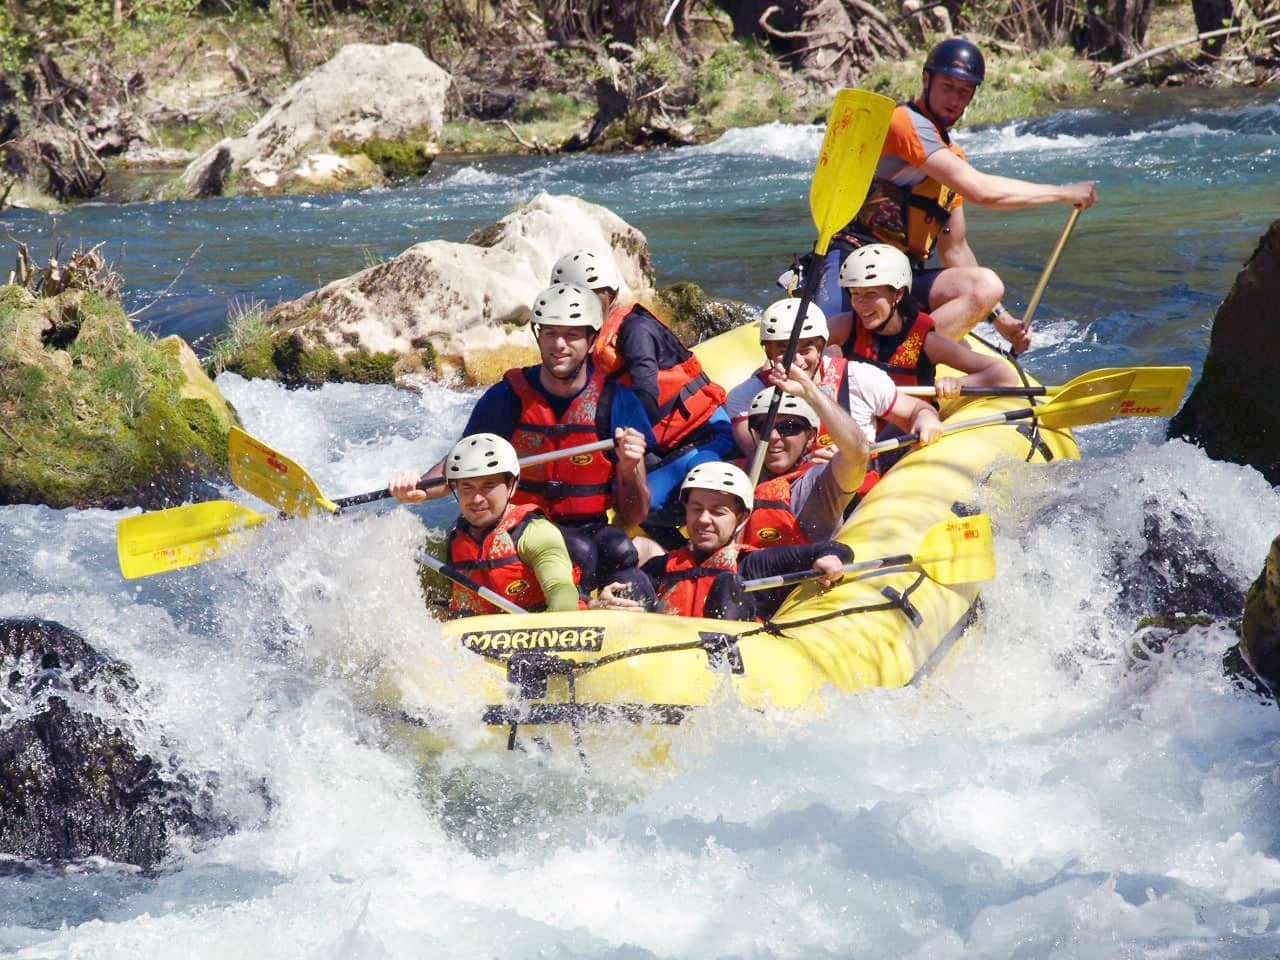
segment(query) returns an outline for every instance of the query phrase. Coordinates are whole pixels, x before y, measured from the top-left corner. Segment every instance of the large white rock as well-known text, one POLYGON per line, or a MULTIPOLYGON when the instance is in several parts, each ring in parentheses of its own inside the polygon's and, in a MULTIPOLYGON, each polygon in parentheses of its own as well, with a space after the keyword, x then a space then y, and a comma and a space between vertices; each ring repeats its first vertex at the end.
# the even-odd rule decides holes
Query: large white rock
POLYGON ((255 186, 269 187, 279 184, 283 175, 307 169, 308 155, 332 153, 335 143, 358 145, 377 139, 394 141, 412 137, 437 137, 442 129, 445 97, 452 80, 448 73, 426 57, 419 47, 396 42, 388 45, 348 44, 330 60, 293 86, 241 137, 224 139, 192 162, 182 176, 189 191, 195 189, 222 148, 229 151, 232 170, 243 168, 255 186))
POLYGON ((396 257, 273 309, 270 321, 296 331, 309 346, 327 345, 342 354, 361 347, 376 352, 411 353, 432 345, 439 353, 461 355, 472 351, 532 344, 526 327, 535 295, 549 285, 551 269, 558 256, 578 248, 612 256, 629 290, 637 293, 650 289, 653 275, 647 240, 642 233, 605 208, 573 197, 541 194, 477 236, 478 243, 431 241, 415 244, 396 257))

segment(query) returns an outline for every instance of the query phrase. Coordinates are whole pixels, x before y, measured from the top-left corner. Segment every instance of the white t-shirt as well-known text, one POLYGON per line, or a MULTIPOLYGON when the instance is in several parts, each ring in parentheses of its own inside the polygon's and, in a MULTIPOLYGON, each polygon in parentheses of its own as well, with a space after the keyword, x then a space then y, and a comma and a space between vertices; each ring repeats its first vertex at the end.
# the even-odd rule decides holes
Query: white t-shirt
MULTIPOLYGON (((847 365, 847 375, 849 400, 848 407, 850 414, 871 444, 876 441, 876 418, 885 416, 895 403, 897 396, 896 386, 888 374, 874 365, 851 359, 847 365)), ((724 408, 732 422, 736 423, 747 418, 751 402, 758 393, 769 385, 756 373, 727 392, 724 408)), ((833 361, 831 357, 823 356, 822 361, 824 368, 833 361)))
POLYGON ((847 373, 849 399, 848 406, 850 414, 864 434, 869 444, 876 442, 876 417, 883 417, 892 409, 897 397, 897 388, 891 377, 884 371, 870 364, 851 359, 848 364, 847 373))

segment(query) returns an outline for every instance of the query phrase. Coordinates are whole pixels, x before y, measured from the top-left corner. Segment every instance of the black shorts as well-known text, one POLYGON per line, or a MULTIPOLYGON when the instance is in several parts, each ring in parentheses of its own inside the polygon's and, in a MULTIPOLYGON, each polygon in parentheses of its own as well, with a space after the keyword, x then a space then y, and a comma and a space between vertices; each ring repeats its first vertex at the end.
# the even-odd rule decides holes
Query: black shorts
POLYGON ((922 310, 928 312, 930 308, 930 296, 932 288, 938 277, 946 268, 941 267, 913 269, 913 280, 911 290, 912 297, 916 300, 922 310))

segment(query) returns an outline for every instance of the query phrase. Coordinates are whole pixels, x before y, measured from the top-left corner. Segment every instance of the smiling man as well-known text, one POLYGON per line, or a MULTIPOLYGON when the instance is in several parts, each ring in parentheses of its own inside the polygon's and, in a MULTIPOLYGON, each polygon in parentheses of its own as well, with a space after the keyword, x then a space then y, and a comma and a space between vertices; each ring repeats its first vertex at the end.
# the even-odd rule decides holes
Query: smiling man
POLYGON ((1086 209, 1098 200, 1094 181, 1049 185, 984 173, 973 167, 948 131, 960 119, 985 76, 985 62, 978 47, 964 38, 950 38, 934 46, 923 65, 921 97, 896 107, 868 195, 855 219, 836 235, 830 252, 819 266, 822 273, 817 301, 829 317, 850 309, 837 283, 839 267, 850 251, 867 243, 890 243, 909 255, 914 269, 913 297, 933 316, 940 333, 957 341, 986 316, 1019 353, 1031 340, 1021 321, 1001 305, 1005 286, 994 271, 981 265, 968 243, 963 201, 1006 211, 1058 202, 1086 209), (926 266, 936 250, 940 266, 926 266))
MULTIPOLYGON (((508 437, 520 457, 568 449, 611 437, 615 442, 612 451, 576 454, 523 470, 513 503, 534 505, 560 528, 588 592, 639 561, 635 548, 623 528, 609 524, 607 512, 613 508, 620 524, 638 525, 647 517, 650 501, 644 462, 646 448, 654 442, 647 415, 639 398, 629 389, 604 375, 591 361, 591 350, 604 319, 597 294, 577 284, 561 283, 545 289, 533 300, 531 325, 542 362, 534 366, 512 369, 480 397, 463 432, 464 437, 483 432, 508 437)), ((396 474, 388 488, 402 502, 412 503, 444 496, 443 486, 421 490, 418 483, 441 477, 444 459, 420 477, 411 470, 396 474)))
POLYGON ((703 463, 690 470, 681 487, 688 542, 684 547, 646 562, 642 571, 652 580, 659 612, 685 616, 740 620, 772 615, 788 590, 752 595, 742 591, 743 580, 813 569, 826 589, 842 578, 842 565, 853 560, 852 550, 844 544, 827 541, 810 545, 782 546, 759 550, 739 541, 755 502, 750 480, 739 467, 722 463, 703 463))
MULTIPOLYGON (((511 501, 519 481, 520 468, 516 452, 507 440, 486 432, 460 439, 445 459, 444 476, 459 505, 460 515, 448 538, 448 557, 452 566, 528 611, 579 609, 577 578, 562 535, 532 503, 517 505, 511 501)), ((495 613, 497 608, 471 590, 454 583, 450 601, 450 616, 495 613)))

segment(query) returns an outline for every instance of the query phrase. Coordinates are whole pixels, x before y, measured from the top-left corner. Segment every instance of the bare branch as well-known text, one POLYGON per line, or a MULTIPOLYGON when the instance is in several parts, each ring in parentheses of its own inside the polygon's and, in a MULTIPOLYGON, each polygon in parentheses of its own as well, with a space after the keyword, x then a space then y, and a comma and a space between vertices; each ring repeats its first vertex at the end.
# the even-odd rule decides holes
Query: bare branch
POLYGON ((1254 24, 1232 27, 1201 33, 1153 48, 1105 70, 1100 75, 1100 80, 1110 79, 1137 65, 1169 51, 1205 40, 1258 30, 1280 22, 1280 13, 1254 24))
POLYGON ((136 310, 126 315, 130 320, 134 320, 144 312, 152 307, 168 293, 182 276, 186 269, 202 249, 204 243, 200 243, 192 252, 166 287, 158 294, 148 302, 136 310))

